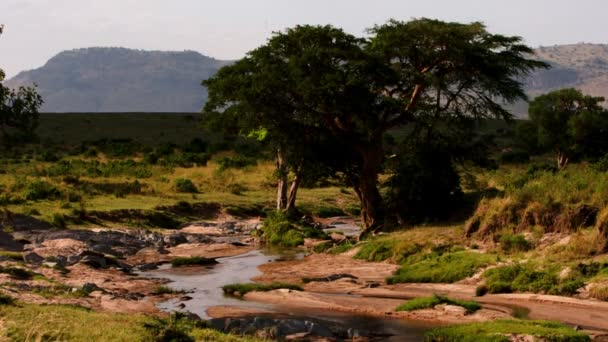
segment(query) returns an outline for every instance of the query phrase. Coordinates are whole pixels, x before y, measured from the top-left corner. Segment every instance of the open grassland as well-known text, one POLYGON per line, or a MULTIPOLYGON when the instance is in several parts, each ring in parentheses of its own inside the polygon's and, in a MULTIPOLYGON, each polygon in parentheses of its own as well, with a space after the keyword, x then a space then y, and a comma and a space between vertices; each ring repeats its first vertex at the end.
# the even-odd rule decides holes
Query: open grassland
POLYGON ((160 320, 140 315, 117 314, 96 312, 80 307, 61 305, 34 305, 21 303, 14 305, 0 305, 0 332, 4 337, 14 341, 113 341, 168 341, 178 337, 180 341, 252 342, 262 341, 254 338, 244 338, 224 334, 208 329, 197 327, 192 323, 166 319, 160 320))
MULTIPOLYGON (((252 216, 263 215, 264 208, 272 208, 275 194, 274 167, 272 162, 261 160, 249 166, 224 168, 222 163, 230 154, 220 153, 202 165, 194 164, 183 166, 151 164, 145 161, 143 154, 125 158, 112 158, 100 153, 95 157, 75 156, 65 156, 60 161, 18 160, 5 159, 0 162, 0 183, 2 191, 0 199, 5 208, 13 212, 35 217, 56 225, 80 225, 78 221, 70 222, 72 218, 92 212, 106 212, 127 209, 146 210, 151 211, 161 206, 171 206, 180 203, 217 203, 227 210, 244 211, 252 216)), ((341 212, 356 209, 356 197, 352 191, 337 187, 301 189, 298 203, 305 212, 320 214, 328 210, 341 212)))

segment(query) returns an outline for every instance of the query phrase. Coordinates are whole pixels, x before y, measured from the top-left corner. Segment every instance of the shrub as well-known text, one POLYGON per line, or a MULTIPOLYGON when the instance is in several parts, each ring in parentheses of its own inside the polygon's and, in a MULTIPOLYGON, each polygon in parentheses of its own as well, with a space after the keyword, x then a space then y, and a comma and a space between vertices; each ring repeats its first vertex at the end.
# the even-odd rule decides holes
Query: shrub
POLYGON ((231 168, 240 169, 244 168, 248 166, 254 166, 258 164, 255 158, 247 157, 239 155, 232 157, 224 157, 220 158, 217 162, 219 166, 219 171, 224 171, 231 168))
POLYGON ((38 200, 51 199, 55 199, 60 196, 60 192, 55 186, 48 182, 40 180, 35 180, 26 184, 24 196, 25 196, 26 200, 32 200, 34 201, 38 200))
POLYGON ((526 239, 523 235, 519 234, 518 235, 508 234, 503 234, 500 239, 501 248, 506 252, 524 252, 529 250, 532 248, 532 244, 528 241, 526 239))
POLYGON ((198 189, 197 188, 191 180, 186 178, 179 178, 175 180, 175 188, 177 192, 186 193, 198 193, 198 189))
POLYGON ((478 297, 479 297, 483 296, 487 294, 489 290, 487 286, 485 285, 479 285, 476 289, 476 293, 474 294, 478 297))
POLYGON ((65 228, 67 223, 64 215, 59 213, 52 213, 49 222, 50 224, 58 228, 65 228))
POLYGON ((281 212, 270 212, 263 222, 262 231, 263 229, 263 237, 269 244, 285 247, 296 247, 304 242, 304 234, 296 228, 289 220, 286 214, 281 212))

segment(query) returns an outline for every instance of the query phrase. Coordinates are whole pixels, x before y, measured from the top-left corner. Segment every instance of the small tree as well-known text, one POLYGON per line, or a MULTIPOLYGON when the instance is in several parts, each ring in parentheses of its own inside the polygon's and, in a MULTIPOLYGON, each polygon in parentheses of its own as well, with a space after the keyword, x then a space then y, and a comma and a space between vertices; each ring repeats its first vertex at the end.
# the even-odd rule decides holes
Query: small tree
MULTIPOLYGON (((0 68, 0 131, 2 134, 5 145, 10 143, 10 134, 8 129, 13 129, 26 136, 31 136, 38 125, 39 113, 38 111, 43 102, 41 96, 37 93, 35 88, 31 87, 21 87, 16 91, 2 85, 5 76, 4 72, 0 68)), ((4 27, 0 24, 0 35, 4 27)))
POLYGON ((529 114, 538 143, 541 148, 554 151, 558 169, 563 169, 576 155, 596 155, 605 153, 608 146, 608 116, 605 109, 599 105, 605 98, 585 95, 577 89, 568 88, 554 91, 537 97, 530 103, 529 114))

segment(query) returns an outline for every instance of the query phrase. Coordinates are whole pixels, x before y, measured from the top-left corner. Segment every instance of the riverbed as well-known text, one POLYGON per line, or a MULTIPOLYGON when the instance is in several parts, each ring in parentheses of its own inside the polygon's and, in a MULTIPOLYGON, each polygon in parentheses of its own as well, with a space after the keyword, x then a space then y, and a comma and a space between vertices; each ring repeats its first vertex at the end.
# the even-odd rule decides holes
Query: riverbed
POLYGON ((270 262, 279 262, 283 260, 294 260, 304 256, 301 251, 259 249, 241 255, 217 259, 218 264, 210 267, 200 267, 170 268, 170 265, 163 265, 157 270, 140 273, 146 277, 167 279, 171 281, 166 285, 174 289, 186 291, 186 296, 192 298, 187 300, 174 299, 158 304, 159 309, 169 312, 176 311, 193 313, 204 319, 211 318, 208 313, 209 309, 215 307, 229 307, 251 309, 256 312, 255 316, 277 317, 317 322, 326 325, 340 326, 346 330, 371 333, 375 336, 374 341, 420 341, 425 332, 438 324, 398 319, 382 318, 314 309, 297 308, 247 301, 224 295, 221 286, 233 283, 248 283, 253 278, 261 274, 257 266, 270 262))

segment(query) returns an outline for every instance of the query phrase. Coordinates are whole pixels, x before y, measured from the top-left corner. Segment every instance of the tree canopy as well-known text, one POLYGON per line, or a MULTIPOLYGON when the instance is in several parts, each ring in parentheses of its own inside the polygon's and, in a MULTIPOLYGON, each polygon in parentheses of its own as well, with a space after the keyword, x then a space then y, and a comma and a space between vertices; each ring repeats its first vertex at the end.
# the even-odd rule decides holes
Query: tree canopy
POLYGON ((205 82, 209 89, 210 103, 204 111, 219 113, 223 116, 250 117, 292 145, 295 132, 314 136, 326 136, 343 147, 335 159, 329 158, 332 170, 342 172, 361 200, 361 217, 367 233, 382 226, 384 216, 382 198, 378 188, 378 175, 382 170, 385 154, 383 139, 386 133, 395 128, 417 125, 431 131, 441 121, 449 126, 451 122, 492 117, 510 119, 512 115, 501 105, 526 98, 521 81, 526 74, 546 64, 527 58, 533 51, 521 42, 521 38, 490 34, 481 23, 462 24, 426 19, 418 19, 407 22, 393 21, 371 28, 369 39, 358 38, 332 26, 299 26, 274 34, 266 44, 252 51, 242 60, 221 70, 215 77, 205 82), (350 156, 347 162, 342 156, 350 156))
POLYGON ((554 91, 537 97, 530 103, 529 112, 532 127, 531 132, 537 140, 538 145, 546 150, 551 150, 555 153, 558 169, 564 168, 572 158, 578 155, 595 155, 603 153, 608 149, 608 112, 600 105, 604 98, 585 95, 580 90, 569 88, 554 91))
MULTIPOLYGON (((21 87, 15 91, 2 85, 5 75, 2 69, 0 69, 0 132, 2 133, 5 144, 9 143, 10 135, 6 128, 17 130, 20 134, 28 136, 32 135, 38 124, 39 113, 38 111, 43 102, 41 97, 33 87, 21 87)), ((0 33, 1 35, 4 27, 0 24, 0 33)))

